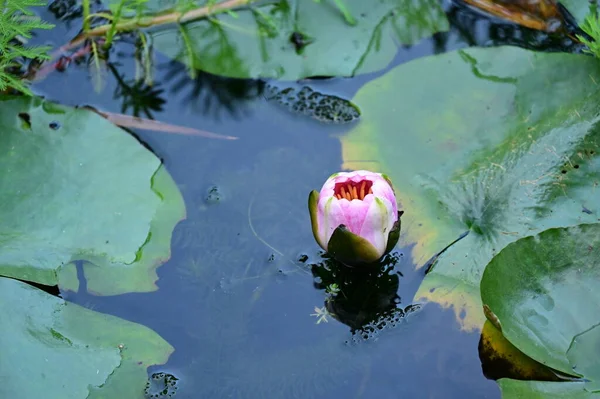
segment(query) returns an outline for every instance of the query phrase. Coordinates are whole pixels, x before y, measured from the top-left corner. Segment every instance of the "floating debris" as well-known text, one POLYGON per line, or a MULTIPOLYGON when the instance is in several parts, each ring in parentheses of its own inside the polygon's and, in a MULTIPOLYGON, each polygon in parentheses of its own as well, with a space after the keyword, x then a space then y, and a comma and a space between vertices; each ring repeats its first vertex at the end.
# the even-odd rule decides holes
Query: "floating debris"
POLYGON ((215 204, 220 202, 222 198, 222 196, 221 191, 219 187, 215 185, 212 185, 207 191, 207 193, 205 197, 205 202, 206 202, 210 204, 215 204))

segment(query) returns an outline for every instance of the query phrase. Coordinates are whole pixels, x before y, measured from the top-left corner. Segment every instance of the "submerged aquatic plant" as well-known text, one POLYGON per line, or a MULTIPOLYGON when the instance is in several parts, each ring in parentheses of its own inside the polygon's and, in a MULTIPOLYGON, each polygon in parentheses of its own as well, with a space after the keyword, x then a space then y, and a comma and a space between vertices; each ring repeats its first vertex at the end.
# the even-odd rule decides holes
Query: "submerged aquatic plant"
POLYGON ((338 261, 350 266, 356 266, 375 263, 392 250, 398 241, 400 229, 400 217, 403 212, 399 211, 391 181, 384 175, 364 170, 346 173, 342 172, 332 175, 325 183, 320 192, 313 190, 309 196, 309 208, 314 236, 319 245, 338 261))

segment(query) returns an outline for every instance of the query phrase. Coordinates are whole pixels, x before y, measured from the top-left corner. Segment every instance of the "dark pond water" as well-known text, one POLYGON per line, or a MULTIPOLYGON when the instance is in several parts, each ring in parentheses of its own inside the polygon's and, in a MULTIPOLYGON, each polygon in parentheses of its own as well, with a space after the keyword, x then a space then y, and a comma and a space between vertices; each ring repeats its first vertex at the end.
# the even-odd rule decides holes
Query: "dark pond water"
MULTIPOLYGON (((479 333, 462 333, 452 311, 433 304, 411 309, 411 300, 423 276, 410 259, 410 248, 398 248, 389 262, 391 270, 378 276, 348 276, 323 262, 311 234, 306 206, 308 191, 316 189, 342 164, 338 135, 350 129, 351 125, 323 124, 265 100, 261 94, 264 82, 231 80, 202 74, 192 82, 183 68, 158 55, 155 94, 131 98, 122 85, 134 79, 133 49, 123 44, 112 58, 112 72, 107 75, 104 91, 95 94, 86 66, 73 66, 63 73, 55 72, 34 87, 37 92, 66 105, 92 105, 106 111, 144 114, 146 108, 157 120, 239 137, 235 142, 139 131, 135 133, 161 158, 182 191, 187 207, 187 219, 177 226, 172 241, 172 259, 159 268, 158 292, 98 298, 84 293, 64 293, 65 299, 151 327, 177 349, 166 364, 150 371, 164 371, 179 377, 177 398, 500 398, 496 383, 484 377, 478 352, 479 333), (344 322, 333 319, 318 323, 314 308, 323 308, 327 296, 324 286, 345 279, 353 279, 351 297, 333 301, 344 322), (380 315, 384 316, 361 330, 356 327, 380 315)), ((571 42, 490 19, 459 5, 445 4, 453 29, 411 47, 401 48, 390 68, 418 57, 474 45, 513 44, 535 49, 570 50, 571 42)), ((381 75, 384 71, 351 79, 315 80, 303 83, 325 93, 351 98, 363 84, 381 75)), ((80 21, 64 24, 48 13, 43 17, 61 26, 44 39, 56 45, 75 34, 80 21)), ((283 88, 295 84, 270 82, 283 88)))

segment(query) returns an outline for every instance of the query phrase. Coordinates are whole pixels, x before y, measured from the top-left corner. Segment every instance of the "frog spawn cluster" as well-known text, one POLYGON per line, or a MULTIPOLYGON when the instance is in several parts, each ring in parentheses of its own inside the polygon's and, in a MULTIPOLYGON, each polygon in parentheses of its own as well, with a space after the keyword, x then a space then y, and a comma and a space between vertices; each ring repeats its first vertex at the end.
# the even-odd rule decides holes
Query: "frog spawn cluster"
POLYGON ((177 385, 178 378, 170 374, 162 372, 153 373, 149 379, 146 385, 145 392, 145 397, 148 399, 164 399, 171 398, 175 395, 178 388, 177 385))
POLYGON ((282 89, 267 84, 265 90, 265 97, 267 100, 274 101, 295 113, 304 115, 325 123, 335 123, 339 124, 352 122, 356 120, 360 117, 360 112, 357 106, 345 99, 332 95, 325 94, 315 91, 307 86, 302 87, 299 91, 293 88, 288 88, 282 89))

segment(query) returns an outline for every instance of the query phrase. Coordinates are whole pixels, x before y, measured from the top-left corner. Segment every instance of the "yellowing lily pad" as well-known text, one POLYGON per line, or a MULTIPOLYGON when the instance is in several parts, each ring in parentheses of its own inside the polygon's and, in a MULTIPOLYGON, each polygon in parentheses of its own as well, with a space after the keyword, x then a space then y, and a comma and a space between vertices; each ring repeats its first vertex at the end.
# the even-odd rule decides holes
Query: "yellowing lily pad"
POLYGON ((154 269, 169 256, 171 233, 176 223, 184 216, 185 210, 181 195, 158 159, 132 136, 93 112, 61 106, 36 98, 0 98, 0 124, 3 128, 0 140, 0 275, 71 289, 77 289, 74 266, 66 266, 78 259, 94 265, 85 269, 90 290, 100 294, 116 294, 135 291, 150 291, 156 289, 154 269))
POLYGON ((485 266, 506 245, 520 238, 551 228, 597 221, 600 216, 598 197, 600 178, 600 129, 595 127, 600 120, 596 105, 600 98, 600 68, 593 58, 581 55, 538 53, 512 47, 476 48, 422 58, 402 65, 363 87, 352 100, 362 111, 362 121, 347 135, 341 138, 344 168, 372 170, 388 174, 394 183, 403 211, 402 245, 414 244, 412 255, 417 264, 424 265, 442 249, 462 235, 469 233, 440 256, 418 290, 414 300, 430 300, 453 308, 460 323, 466 330, 481 329, 484 320, 478 286, 485 266))
POLYGON ((554 371, 527 356, 507 340, 502 334, 490 321, 486 321, 482 329, 479 345, 479 353, 482 364, 482 368, 487 378, 494 379, 500 378, 500 376, 521 379, 545 381, 556 381, 560 379, 554 371))

